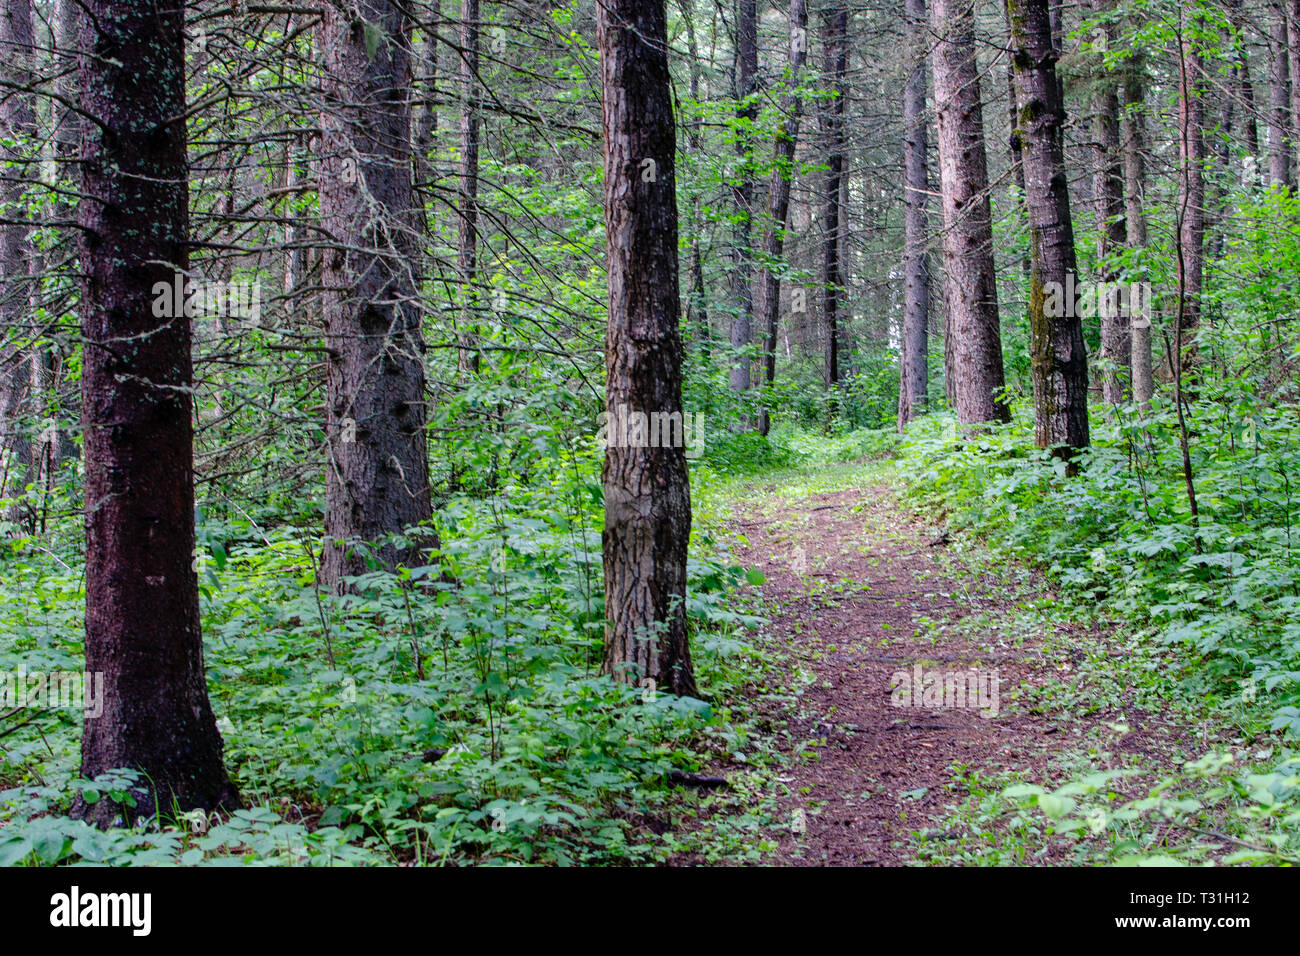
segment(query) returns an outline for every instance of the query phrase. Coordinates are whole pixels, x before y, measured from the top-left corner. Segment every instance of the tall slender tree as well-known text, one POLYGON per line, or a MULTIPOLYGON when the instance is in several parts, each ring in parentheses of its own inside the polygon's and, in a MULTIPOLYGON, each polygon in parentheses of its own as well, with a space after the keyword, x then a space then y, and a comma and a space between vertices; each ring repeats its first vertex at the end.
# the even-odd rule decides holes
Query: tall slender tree
POLYGON ((730 346, 736 353, 730 372, 730 389, 737 393, 748 390, 751 378, 751 363, 748 352, 752 343, 754 306, 752 280, 752 226, 754 194, 753 167, 753 125, 758 115, 756 98, 758 66, 757 25, 757 0, 736 0, 735 78, 737 102, 737 124, 736 147, 739 167, 733 189, 733 197, 736 208, 733 230, 733 258, 731 281, 733 312, 730 325, 730 346))
MULTIPOLYGON (((426 419, 421 311, 416 299, 419 220, 413 201, 411 142, 411 26, 404 7, 393 0, 364 0, 360 8, 325 5, 322 32, 326 81, 320 192, 321 221, 331 242, 324 259, 324 315, 328 352, 326 526, 324 582, 340 589, 343 577, 362 573, 369 566, 358 542, 374 542, 430 521, 431 505, 425 426, 426 419)), ((374 553, 382 567, 422 564, 422 548, 437 544, 432 534, 403 544, 383 541, 374 553)))
POLYGON ((825 346, 824 381, 827 389, 834 389, 841 380, 841 298, 844 292, 841 262, 841 190, 844 183, 845 143, 845 109, 848 93, 846 82, 848 54, 848 10, 841 6, 823 11, 823 34, 825 38, 824 75, 833 92, 832 98, 826 101, 819 113, 819 118, 827 165, 824 183, 823 204, 822 271, 825 346))
POLYGON ((79 210, 81 272, 82 384, 86 519, 86 672, 103 677, 103 712, 85 719, 81 772, 88 779, 115 768, 130 768, 141 773, 136 808, 79 801, 73 812, 106 826, 118 816, 236 805, 239 798, 223 767, 223 747, 206 689, 196 575, 191 410, 192 378, 190 326, 180 299, 171 292, 189 271, 188 199, 183 5, 177 0, 87 0, 80 41, 82 195, 79 210))
POLYGON ((928 205, 930 188, 928 172, 928 144, 926 110, 926 57, 928 33, 925 0, 905 0, 904 13, 906 22, 909 75, 903 92, 904 297, 900 363, 900 393, 898 427, 901 432, 908 423, 926 410, 928 397, 928 332, 930 293, 929 236, 928 205))
MULTIPOLYGON (((802 103, 798 88, 807 53, 807 15, 806 0, 790 0, 788 24, 789 50, 785 92, 780 102, 781 118, 778 123, 773 150, 773 163, 768 192, 768 216, 763 235, 763 263, 759 276, 758 313, 763 334, 763 380, 769 386, 774 382, 780 305, 779 263, 783 255, 792 184, 796 174, 794 159, 799 133, 802 103)), ((765 407, 760 412, 759 432, 766 435, 770 426, 769 410, 765 407)))
POLYGON ((1001 395, 1005 385, 994 261, 988 174, 975 35, 974 0, 933 0, 930 10, 933 35, 932 68, 934 76, 943 217, 943 259, 946 303, 948 311, 947 335, 951 336, 953 383, 958 418, 964 423, 1010 420, 1010 412, 1001 395))
POLYGON ((458 180, 458 205, 457 268, 462 300, 459 360, 460 371, 476 372, 480 358, 473 347, 477 277, 479 148, 480 125, 479 58, 480 29, 479 18, 479 0, 462 0, 460 39, 460 166, 458 180))
POLYGON ((675 160, 675 120, 670 96, 664 0, 607 0, 596 8, 601 70, 609 304, 606 344, 606 405, 608 432, 602 473, 605 502, 603 549, 607 621, 603 669, 617 679, 682 695, 697 695, 687 637, 685 599, 687 546, 691 522, 689 483, 681 430, 670 441, 624 441, 619 423, 633 413, 681 422, 682 348, 679 330, 678 241, 675 160))
POLYGON ((1031 279, 1029 307, 1036 443, 1067 459, 1089 444, 1086 353, 1076 291, 1076 256, 1063 147, 1064 106, 1056 68, 1059 52, 1055 45, 1048 0, 1007 0, 1017 92, 1018 130, 1022 144, 1031 245, 1031 279))

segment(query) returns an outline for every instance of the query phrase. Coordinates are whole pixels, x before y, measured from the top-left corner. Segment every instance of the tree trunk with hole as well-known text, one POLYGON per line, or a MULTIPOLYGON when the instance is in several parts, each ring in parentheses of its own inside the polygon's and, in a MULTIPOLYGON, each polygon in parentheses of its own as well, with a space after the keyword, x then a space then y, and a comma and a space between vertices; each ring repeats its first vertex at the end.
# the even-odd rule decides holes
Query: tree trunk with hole
POLYGON ((678 238, 675 178, 675 122, 670 95, 664 0, 611 0, 597 7, 597 30, 601 69, 609 305, 606 341, 606 446, 602 475, 605 500, 605 521, 602 541, 607 622, 603 670, 617 680, 680 695, 697 696, 687 638, 686 565, 691 516, 687 462, 680 435, 653 425, 682 415, 682 348, 679 331, 678 238), (620 422, 640 413, 650 419, 650 434, 621 434, 620 422))
POLYGON ((195 566, 191 337, 182 302, 166 295, 188 268, 188 205, 183 7, 146 0, 89 0, 81 24, 79 78, 81 107, 95 120, 81 123, 82 200, 79 206, 83 353, 82 385, 86 518, 85 669, 102 677, 103 712, 84 721, 80 774, 88 779, 117 767, 142 773, 135 810, 78 799, 73 814, 106 826, 118 817, 237 806, 239 798, 223 767, 222 745, 206 689, 195 566))
MULTIPOLYGON (((419 224, 412 193, 410 24, 401 7, 388 0, 366 0, 359 20, 326 5, 322 28, 327 82, 320 181, 321 222, 332 243, 324 258, 324 313, 328 353, 327 422, 329 445, 324 582, 341 591, 343 578, 367 571, 366 550, 353 542, 370 543, 430 521, 431 507, 425 426, 424 352, 416 270, 419 224)), ((380 543, 372 556, 381 568, 423 565, 425 548, 436 547, 436 539, 427 528, 410 541, 380 543)))

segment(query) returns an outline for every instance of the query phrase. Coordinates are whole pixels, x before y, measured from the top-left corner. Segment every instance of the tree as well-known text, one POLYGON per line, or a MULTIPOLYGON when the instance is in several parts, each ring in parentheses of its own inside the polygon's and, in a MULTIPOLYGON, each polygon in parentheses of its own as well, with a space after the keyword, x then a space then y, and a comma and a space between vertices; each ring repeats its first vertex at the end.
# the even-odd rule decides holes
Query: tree
POLYGON ((1203 254, 1205 227, 1205 200, 1202 86, 1203 81, 1200 51, 1186 24, 1179 41, 1179 193, 1177 217, 1178 231, 1177 267, 1179 294, 1177 333, 1182 346, 1177 359, 1185 381, 1196 360, 1197 350, 1194 336, 1200 319, 1203 272, 1203 254))
POLYGON ((79 205, 83 355, 82 384, 86 517, 86 671, 103 675, 103 710, 84 722, 81 772, 87 779, 119 767, 141 772, 135 809, 79 800, 74 812, 105 826, 116 816, 238 805, 238 796, 223 767, 221 741, 206 690, 194 554, 195 543, 191 408, 191 332, 180 297, 169 294, 189 271, 189 246, 182 5, 146 0, 88 0, 80 41, 82 199, 79 205))
POLYGON ((824 12, 825 57, 824 73, 833 85, 833 97, 819 113, 822 138, 825 144, 827 168, 825 175, 822 272, 825 345, 824 380, 827 389, 833 389, 839 384, 841 376, 840 338, 841 332, 839 315, 843 284, 841 269, 841 219, 840 196, 844 178, 845 139, 844 118, 847 96, 846 79, 848 52, 848 10, 841 7, 824 12))
MULTIPOLYGON (((1126 74, 1122 85, 1125 106, 1122 127, 1126 245, 1130 252, 1142 256, 1146 255, 1147 243, 1145 163, 1143 149, 1143 80, 1136 65, 1132 65, 1126 74)), ((1151 319, 1149 315, 1131 314, 1130 319, 1130 340, 1133 399, 1144 406, 1154 394, 1151 343, 1151 319)))
POLYGON ((730 389, 737 394, 750 387, 751 366, 748 350, 751 346, 753 331, 752 250, 753 166, 752 128, 757 116, 756 90, 758 67, 757 38, 757 0, 736 0, 736 74, 737 120, 736 150, 739 160, 739 168, 733 192, 736 214, 733 230, 733 265, 731 277, 733 315, 730 326, 730 346, 736 354, 730 372, 730 389))
MULTIPOLYGON (((794 156, 798 139, 802 101, 798 87, 807 52, 807 13, 805 0, 791 0, 788 25, 789 35, 789 54, 786 91, 781 100, 781 114, 774 140, 772 169, 769 186, 768 218, 763 239, 763 263, 759 281, 758 312, 764 336, 763 373, 765 383, 770 386, 774 383, 780 300, 780 280, 778 270, 783 254, 792 183, 795 176, 794 156)), ((765 406, 760 413, 759 433, 767 435, 770 425, 770 413, 765 406)))
MULTIPOLYGON (((601 70, 609 304, 606 344, 606 422, 626 411, 681 421, 682 347, 680 340, 675 167, 675 123, 669 88, 664 0, 609 0, 596 8, 601 70)), ((605 522, 602 542, 606 601, 605 671, 618 680, 648 686, 680 695, 697 696, 687 638, 685 598, 687 545, 692 518, 685 450, 680 440, 650 443, 619 440, 613 427, 606 445, 602 475, 605 501, 605 522)))
MULTIPOLYGON (((1123 174, 1119 124, 1119 97, 1117 80, 1102 63, 1098 63, 1093 92, 1093 135, 1097 155, 1093 178, 1093 195, 1098 243, 1097 252, 1102 283, 1114 283, 1120 276, 1115 256, 1125 245, 1126 234, 1123 174)), ((1130 324, 1115 296, 1099 296, 1103 397, 1107 403, 1114 405, 1124 402, 1131 375, 1130 324)), ((1107 49, 1117 36, 1114 26, 1110 23, 1098 28, 1096 35, 1107 49)), ((1108 4, 1098 4, 1098 10, 1105 10, 1108 4)))
MULTIPOLYGON (((401 6, 391 0, 364 0, 359 16, 327 4, 322 29, 326 82, 320 193, 321 221, 330 241, 324 261, 324 318, 328 351, 327 428, 330 455, 327 470, 324 582, 339 589, 345 576, 362 574, 368 567, 358 542, 374 542, 430 521, 431 505, 425 431, 424 354, 415 264, 420 222, 412 200, 410 23, 401 6)), ((422 564, 421 545, 437 544, 431 535, 401 546, 384 540, 375 553, 382 567, 422 564)))
MULTIPOLYGON (((0 497, 19 497, 33 474, 33 444, 30 429, 33 375, 37 358, 25 341, 33 336, 33 325, 28 318, 30 230, 23 205, 28 178, 27 167, 29 144, 35 140, 36 123, 30 88, 33 75, 34 41, 30 0, 11 0, 0 15, 0 65, 8 90, 0 102, 0 158, 5 164, 0 170, 0 219, 0 274, 5 282, 0 290, 0 497)), ((25 508, 17 507, 9 511, 10 519, 27 520, 25 508)))
POLYGON ((1291 79, 1289 70, 1288 27, 1285 7, 1280 3, 1270 4, 1272 30, 1270 48, 1270 107, 1267 126, 1269 172, 1270 182, 1277 185, 1289 185, 1293 184, 1289 145, 1290 139, 1291 79))
POLYGON ((945 290, 949 316, 947 332, 953 345, 953 382, 958 418, 964 423, 1010 420, 1010 411, 1000 395, 1005 387, 992 240, 991 212, 978 66, 976 60, 974 0, 934 0, 931 6, 931 27, 935 36, 932 59, 935 88, 943 218, 943 255, 945 290))
POLYGON ((475 311, 473 306, 477 275, 479 146, 479 0, 462 0, 462 16, 460 38, 460 81, 462 98, 460 116, 460 167, 458 181, 458 207, 457 268, 463 306, 461 317, 459 366, 462 371, 477 371, 479 359, 477 353, 471 348, 475 311))
POLYGON ((908 61, 911 68, 904 88, 903 109, 904 297, 900 360, 900 397, 898 415, 899 430, 926 410, 928 394, 928 337, 930 274, 928 248, 928 199, 929 195, 925 57, 927 31, 925 0, 905 0, 908 61))
POLYGON ((1056 70, 1057 55, 1047 0, 1008 0, 1017 94, 1018 134, 1021 139, 1031 244, 1031 278, 1029 307, 1036 443, 1067 459, 1089 444, 1087 361, 1074 280, 1077 269, 1062 138, 1065 112, 1056 70))

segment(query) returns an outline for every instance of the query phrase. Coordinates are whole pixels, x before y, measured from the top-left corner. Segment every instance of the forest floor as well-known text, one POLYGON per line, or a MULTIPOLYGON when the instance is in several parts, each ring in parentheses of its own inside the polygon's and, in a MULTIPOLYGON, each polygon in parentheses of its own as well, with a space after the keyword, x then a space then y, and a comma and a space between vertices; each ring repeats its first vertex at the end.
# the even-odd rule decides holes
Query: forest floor
MULTIPOLYGON (((787 823, 770 863, 812 865, 896 865, 916 862, 923 851, 929 859, 974 862, 1007 834, 971 832, 970 805, 1010 781, 1061 781, 1069 770, 1059 758, 1067 751, 1097 754, 1105 766, 1168 767, 1187 743, 1182 729, 1136 707, 1122 692, 1101 705, 1070 707, 1089 699, 1082 648, 1107 656, 1105 635, 1079 623, 1057 621, 1047 628, 1025 625, 1025 610, 1053 600, 1039 577, 1022 568, 998 566, 987 555, 920 523, 900 503, 879 471, 848 468, 807 483, 754 482, 734 507, 728 526, 737 537, 736 558, 763 571, 767 639, 786 656, 804 684, 796 711, 770 715, 779 730, 773 746, 785 756, 777 798, 787 823), (921 686, 931 677, 954 683, 944 698, 921 686), (955 693, 958 681, 967 693, 965 702, 955 693)), ((1022 847, 1037 862, 1065 862, 1059 845, 1030 839, 1022 847)), ((985 818, 986 831, 1009 825, 985 818)), ((1014 862, 1015 853, 1000 853, 1001 861, 1014 862)))

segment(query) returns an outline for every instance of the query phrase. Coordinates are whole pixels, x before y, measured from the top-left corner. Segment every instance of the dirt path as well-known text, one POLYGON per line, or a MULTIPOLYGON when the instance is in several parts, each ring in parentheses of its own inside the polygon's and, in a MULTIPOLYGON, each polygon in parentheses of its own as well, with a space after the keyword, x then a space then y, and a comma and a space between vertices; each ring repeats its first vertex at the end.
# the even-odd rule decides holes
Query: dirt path
POLYGON ((911 832, 933 827, 946 804, 962 796, 962 786, 954 783, 953 765, 1043 768, 1062 741, 1061 727, 1049 717, 1030 715, 1010 701, 1020 686, 1069 673, 1070 660, 1062 654, 1050 658, 1028 640, 1018 647, 995 626, 1014 596, 998 581, 944 573, 937 556, 947 543, 905 516, 887 489, 875 487, 820 494, 790 502, 772 488, 739 507, 730 526, 748 540, 736 553, 742 563, 763 569, 769 632, 813 678, 802 697, 798 714, 788 716, 784 749, 792 756, 782 808, 792 823, 774 862, 810 865, 897 865, 914 859, 911 832), (919 666, 921 677, 960 675, 967 701, 926 699, 921 687, 906 695, 919 666), (989 625, 968 629, 979 635, 977 647, 947 625, 977 614, 987 614, 989 625), (971 667, 979 683, 970 684, 971 667))

